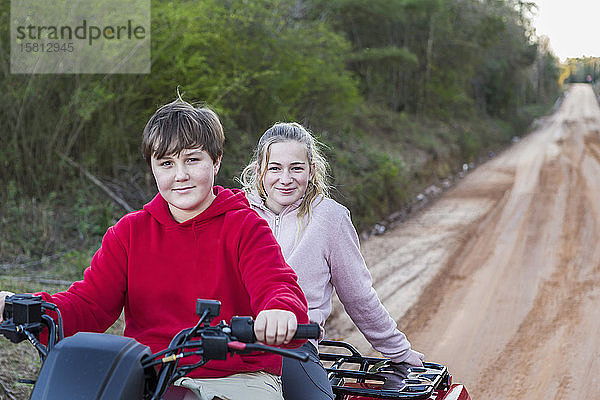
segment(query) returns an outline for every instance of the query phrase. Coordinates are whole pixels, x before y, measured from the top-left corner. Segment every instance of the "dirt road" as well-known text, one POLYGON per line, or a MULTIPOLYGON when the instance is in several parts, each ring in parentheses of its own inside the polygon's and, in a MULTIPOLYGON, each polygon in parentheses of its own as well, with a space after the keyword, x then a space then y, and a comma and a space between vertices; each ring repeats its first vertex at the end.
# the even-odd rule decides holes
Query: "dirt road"
MULTIPOLYGON (((427 359, 447 364, 456 381, 466 384, 474 400, 499 399, 578 399, 600 399, 600 231, 600 110, 590 86, 574 84, 557 112, 543 121, 538 129, 489 162, 479 167, 433 204, 412 219, 384 235, 366 240, 363 249, 381 299, 416 348, 426 354, 427 359)), ((338 312, 329 323, 331 336, 345 337, 368 353, 370 347, 345 316, 338 312)))

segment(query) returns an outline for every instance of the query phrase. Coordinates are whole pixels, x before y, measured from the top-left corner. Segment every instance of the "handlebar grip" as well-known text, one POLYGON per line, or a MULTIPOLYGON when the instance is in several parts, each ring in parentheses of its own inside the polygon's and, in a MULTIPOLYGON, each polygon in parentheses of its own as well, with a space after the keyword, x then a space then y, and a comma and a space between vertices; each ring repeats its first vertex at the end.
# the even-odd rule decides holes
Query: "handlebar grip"
POLYGON ((315 323, 310 323, 308 324, 298 324, 296 332, 293 339, 319 339, 320 335, 320 326, 315 323))
MULTIPOLYGON (((252 343, 256 341, 253 328, 254 326, 254 322, 251 317, 246 317, 234 316, 231 320, 231 331, 233 336, 237 338, 240 342, 248 343, 252 343)), ((309 324, 298 324, 294 339, 318 339, 320 336, 320 325, 313 323, 309 324)))

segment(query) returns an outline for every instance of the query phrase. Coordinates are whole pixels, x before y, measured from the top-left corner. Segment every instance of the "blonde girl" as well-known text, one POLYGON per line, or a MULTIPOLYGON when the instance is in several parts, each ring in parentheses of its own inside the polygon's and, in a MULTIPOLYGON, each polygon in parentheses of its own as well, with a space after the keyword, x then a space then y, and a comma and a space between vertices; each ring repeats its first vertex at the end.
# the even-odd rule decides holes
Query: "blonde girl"
MULTIPOLYGON (((348 209, 330 198, 327 177, 328 165, 311 133, 298 123, 277 123, 267 130, 260 138, 252 160, 242 173, 241 180, 252 208, 268 222, 281 248, 286 261, 295 271, 308 302, 310 321, 323 327, 331 312, 331 300, 334 287, 347 313, 373 347, 395 363, 398 371, 406 371, 406 366, 422 366, 423 355, 411 349, 410 344, 380 301, 372 285, 372 280, 360 251, 358 235, 351 221, 348 209)), ((310 354, 310 360, 304 363, 284 358, 282 377, 284 396, 285 400, 316 399, 334 399, 326 373, 318 358, 317 343, 313 341, 304 345, 302 350, 310 354)))

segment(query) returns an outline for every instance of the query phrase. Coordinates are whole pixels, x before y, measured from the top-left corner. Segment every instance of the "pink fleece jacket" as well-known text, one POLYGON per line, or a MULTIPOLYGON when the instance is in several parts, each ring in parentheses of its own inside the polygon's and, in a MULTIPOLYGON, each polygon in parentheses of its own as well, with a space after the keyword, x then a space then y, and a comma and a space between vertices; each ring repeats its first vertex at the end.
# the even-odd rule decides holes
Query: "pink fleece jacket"
POLYGON ((261 216, 266 219, 282 249, 286 261, 295 271, 298 276, 298 281, 306 296, 309 309, 308 313, 310 321, 319 324, 323 327, 331 312, 332 293, 334 288, 347 313, 373 347, 384 355, 396 362, 412 361, 423 356, 411 350, 411 346, 404 334, 397 329, 397 325, 380 301, 372 285, 372 279, 361 253, 358 235, 351 221, 349 210, 332 199, 320 197, 313 202, 311 216, 308 224, 303 228, 308 217, 304 216, 301 224, 297 218, 300 201, 286 207, 277 215, 266 207, 263 201, 257 193, 247 194, 251 207, 261 216))

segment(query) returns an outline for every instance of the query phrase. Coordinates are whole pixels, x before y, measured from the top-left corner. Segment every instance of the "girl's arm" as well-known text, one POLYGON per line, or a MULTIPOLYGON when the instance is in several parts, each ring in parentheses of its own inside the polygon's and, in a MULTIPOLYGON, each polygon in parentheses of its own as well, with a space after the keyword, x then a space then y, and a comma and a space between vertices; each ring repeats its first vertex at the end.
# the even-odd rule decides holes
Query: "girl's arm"
POLYGON ((332 219, 335 225, 331 231, 329 246, 329 256, 328 261, 331 271, 331 279, 339 298, 348 314, 359 329, 374 348, 395 362, 407 362, 418 365, 423 355, 411 350, 411 346, 405 335, 397 329, 397 325, 381 302, 372 285, 372 279, 361 253, 358 235, 351 221, 349 211, 343 207, 336 219, 332 219))

